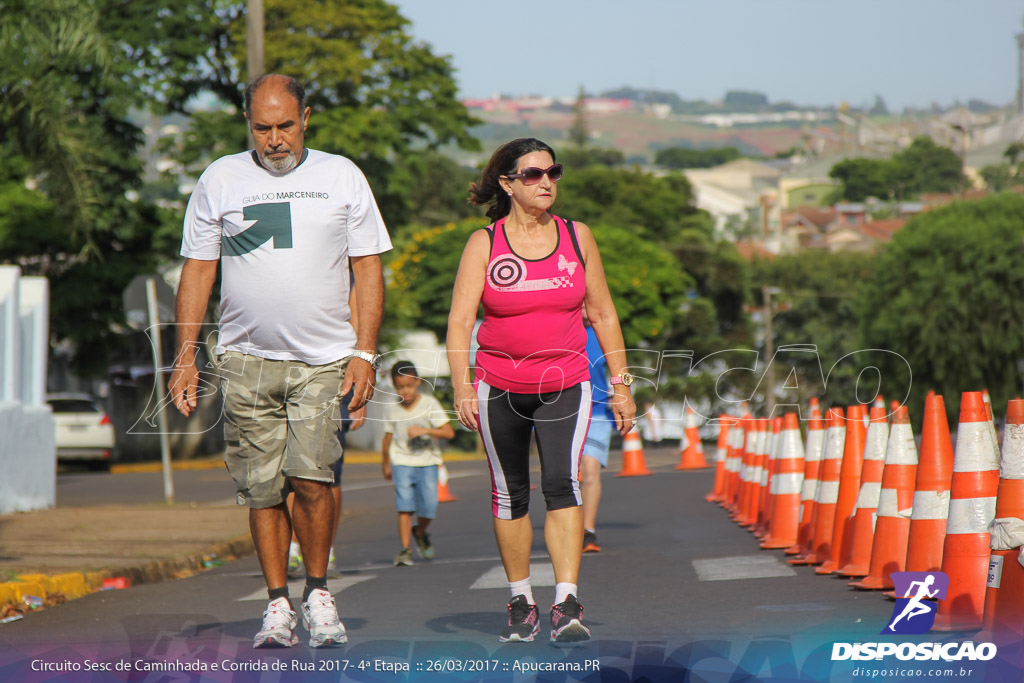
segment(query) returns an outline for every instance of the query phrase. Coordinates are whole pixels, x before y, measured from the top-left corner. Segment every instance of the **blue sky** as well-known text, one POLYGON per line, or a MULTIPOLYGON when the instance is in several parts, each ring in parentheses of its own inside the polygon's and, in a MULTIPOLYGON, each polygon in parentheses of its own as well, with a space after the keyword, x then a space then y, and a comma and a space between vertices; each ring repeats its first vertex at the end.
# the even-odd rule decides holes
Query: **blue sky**
POLYGON ((977 98, 1001 105, 1015 100, 1018 61, 1015 34, 1024 31, 1024 3, 1019 0, 697 0, 562 0, 502 2, 491 0, 391 0, 413 24, 412 35, 432 45, 437 53, 451 55, 463 97, 485 97, 499 92, 573 97, 581 84, 591 93, 626 85, 674 91, 686 99, 716 99, 732 88, 763 91, 774 101, 786 100, 809 104, 870 104, 877 92, 892 109, 977 98))

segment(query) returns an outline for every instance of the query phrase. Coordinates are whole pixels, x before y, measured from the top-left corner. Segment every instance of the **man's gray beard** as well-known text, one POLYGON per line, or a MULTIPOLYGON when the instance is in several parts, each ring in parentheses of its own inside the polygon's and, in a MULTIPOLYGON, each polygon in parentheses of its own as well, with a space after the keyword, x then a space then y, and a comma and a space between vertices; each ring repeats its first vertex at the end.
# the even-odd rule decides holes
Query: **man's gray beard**
POLYGON ((293 170, 297 165, 297 158, 294 152, 289 151, 288 155, 282 159, 276 160, 272 159, 267 155, 261 155, 261 160, 266 168, 276 174, 281 175, 293 170))

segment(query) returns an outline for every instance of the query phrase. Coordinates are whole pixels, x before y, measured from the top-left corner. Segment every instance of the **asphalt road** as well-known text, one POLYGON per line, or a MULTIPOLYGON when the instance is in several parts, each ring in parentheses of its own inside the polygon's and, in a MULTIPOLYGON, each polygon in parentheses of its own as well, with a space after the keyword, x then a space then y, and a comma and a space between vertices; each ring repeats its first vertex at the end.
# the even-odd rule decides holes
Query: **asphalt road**
MULTIPOLYGON (((398 547, 393 492, 373 465, 346 466, 345 515, 338 539, 340 577, 329 581, 351 641, 345 648, 311 651, 304 642, 292 650, 252 651, 251 642, 267 599, 255 556, 186 579, 95 594, 54 609, 31 614, 14 628, 0 627, 0 681, 216 681, 615 680, 739 681, 744 680, 859 680, 852 662, 831 662, 831 643, 877 641, 894 605, 876 593, 855 592, 840 579, 815 575, 812 567, 788 567, 780 551, 760 551, 753 536, 732 523, 721 508, 703 500, 713 481, 712 470, 676 472, 674 451, 647 453, 653 476, 617 478, 614 467, 605 473, 598 532, 604 551, 583 556, 579 595, 595 640, 572 648, 556 648, 547 643, 547 607, 553 599, 553 582, 543 546, 543 500, 539 489, 532 498, 534 593, 543 610, 540 642, 500 645, 495 636, 504 623, 508 595, 491 529, 488 473, 484 461, 453 463, 450 486, 460 501, 442 504, 432 532, 437 558, 396 569, 391 562, 398 547), (85 659, 111 666, 112 672, 37 672, 32 667, 84 665, 85 659), (234 671, 153 671, 168 664, 227 664, 234 671), (533 671, 541 666, 576 670, 533 671)), ((107 495, 122 488, 137 493, 160 482, 159 475, 81 475, 67 475, 60 484, 61 501, 107 495)), ((175 473, 180 498, 213 501, 231 498, 221 470, 175 473)), ((1021 680, 1018 669, 989 669, 982 679, 969 674, 960 680, 1021 680)), ((302 582, 295 582, 291 593, 297 604, 302 582)))

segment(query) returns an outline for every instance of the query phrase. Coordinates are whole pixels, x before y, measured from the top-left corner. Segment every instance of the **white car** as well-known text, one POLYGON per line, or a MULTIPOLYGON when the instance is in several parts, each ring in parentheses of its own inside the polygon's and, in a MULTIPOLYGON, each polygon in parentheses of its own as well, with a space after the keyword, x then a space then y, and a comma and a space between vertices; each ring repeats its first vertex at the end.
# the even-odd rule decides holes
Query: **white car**
POLYGON ((46 401, 52 408, 55 421, 56 450, 58 461, 83 461, 95 468, 109 468, 115 447, 115 429, 110 419, 89 394, 49 394, 46 401))

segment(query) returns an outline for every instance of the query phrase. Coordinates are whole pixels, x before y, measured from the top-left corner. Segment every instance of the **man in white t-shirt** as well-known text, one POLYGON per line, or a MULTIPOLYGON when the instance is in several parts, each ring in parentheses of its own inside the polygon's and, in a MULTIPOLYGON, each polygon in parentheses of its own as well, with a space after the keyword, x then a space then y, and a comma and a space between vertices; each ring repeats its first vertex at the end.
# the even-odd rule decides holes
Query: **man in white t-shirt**
POLYGON ((392 246, 366 178, 349 159, 305 148, 304 136, 310 113, 301 83, 282 75, 267 75, 254 80, 245 90, 245 114, 256 149, 216 160, 204 171, 190 199, 185 216, 182 253, 186 258, 177 297, 178 342, 171 391, 176 407, 187 417, 195 408, 199 376, 194 358, 197 339, 219 263, 222 273, 219 337, 216 350, 224 400, 226 465, 236 483, 238 503, 250 507, 250 526, 270 600, 253 647, 294 646, 298 619, 287 590, 287 557, 292 526, 301 546, 307 574, 301 613, 313 647, 342 644, 348 640, 325 579, 333 526, 332 467, 342 452, 335 435, 340 425, 339 398, 353 389, 349 410, 359 410, 372 396, 380 357, 375 351, 383 310, 384 288, 380 255, 392 246), (352 328, 348 304, 350 263, 356 286, 358 330, 352 328), (291 516, 284 500, 289 491, 296 494, 291 516))

